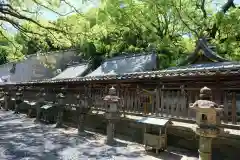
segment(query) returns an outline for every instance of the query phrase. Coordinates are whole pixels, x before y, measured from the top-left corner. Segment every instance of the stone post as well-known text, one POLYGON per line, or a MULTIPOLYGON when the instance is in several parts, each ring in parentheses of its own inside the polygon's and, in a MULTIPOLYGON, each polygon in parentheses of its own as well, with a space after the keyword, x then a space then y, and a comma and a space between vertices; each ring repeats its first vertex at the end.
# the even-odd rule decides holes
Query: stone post
POLYGON ((221 121, 219 120, 221 115, 222 110, 223 109, 219 107, 219 105, 214 102, 211 101, 212 97, 212 93, 210 88, 205 87, 200 90, 200 100, 198 100, 193 104, 190 105, 190 108, 195 110, 196 112, 196 120, 197 126, 195 129, 196 135, 197 133, 200 137, 199 142, 199 160, 211 160, 212 158, 212 139, 216 137, 220 134, 220 130, 221 121))
POLYGON ((41 108, 44 104, 46 93, 45 94, 45 89, 43 88, 41 88, 40 91, 37 96, 38 98, 38 102, 36 106, 36 117, 35 122, 39 122, 41 117, 40 118, 41 114, 41 108))
POLYGON ((0 88, 0 90, 1 102, 0 101, 1 105, 0 108, 2 109, 3 108, 4 100, 4 95, 3 88, 0 88), (2 100, 2 98, 3 98, 3 99, 2 100))
POLYGON ((117 96, 116 95, 116 89, 113 87, 109 89, 109 95, 107 95, 104 97, 104 101, 106 101, 108 105, 105 115, 108 122, 107 127, 107 138, 106 143, 110 145, 111 145, 115 142, 114 140, 115 124, 115 120, 119 119, 120 116, 119 111, 119 102, 120 98, 117 96))
POLYGON ((61 92, 63 93, 60 93, 56 96, 58 104, 57 103, 57 108, 58 112, 57 119, 56 128, 64 127, 63 126, 63 119, 64 103, 65 96, 64 94, 65 88, 61 88, 61 92))
POLYGON ((23 95, 22 90, 23 89, 19 88, 16 93, 16 95, 15 108, 14 113, 17 114, 19 113, 19 109, 21 108, 19 108, 21 103, 23 102, 23 95))
POLYGON ((85 130, 85 124, 86 114, 89 112, 90 108, 88 104, 88 96, 87 98, 84 94, 83 97, 82 95, 83 99, 81 99, 80 95, 77 95, 77 104, 78 102, 77 106, 78 122, 78 132, 79 134, 83 134, 85 130))
POLYGON ((8 105, 9 107, 10 95, 8 91, 5 91, 4 94, 4 104, 3 108, 7 111, 9 110, 8 105))

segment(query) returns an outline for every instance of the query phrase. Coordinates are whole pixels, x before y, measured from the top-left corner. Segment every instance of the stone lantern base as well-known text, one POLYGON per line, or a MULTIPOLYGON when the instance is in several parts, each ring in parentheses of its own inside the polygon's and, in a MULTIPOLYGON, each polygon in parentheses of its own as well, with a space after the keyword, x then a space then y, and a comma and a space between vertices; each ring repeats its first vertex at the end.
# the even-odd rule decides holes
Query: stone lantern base
POLYGON ((220 129, 218 128, 203 128, 197 127, 196 130, 195 129, 197 135, 204 137, 214 138, 218 136, 220 133, 220 129))
POLYGON ((211 160, 212 159, 212 155, 210 151, 210 153, 206 153, 202 152, 199 150, 198 149, 199 155, 199 160, 211 160))
POLYGON ((211 160, 212 158, 212 139, 216 137, 220 133, 220 129, 216 128, 203 128, 197 127, 196 130, 196 134, 200 136, 199 139, 199 151, 198 149, 199 155, 199 160, 211 160))

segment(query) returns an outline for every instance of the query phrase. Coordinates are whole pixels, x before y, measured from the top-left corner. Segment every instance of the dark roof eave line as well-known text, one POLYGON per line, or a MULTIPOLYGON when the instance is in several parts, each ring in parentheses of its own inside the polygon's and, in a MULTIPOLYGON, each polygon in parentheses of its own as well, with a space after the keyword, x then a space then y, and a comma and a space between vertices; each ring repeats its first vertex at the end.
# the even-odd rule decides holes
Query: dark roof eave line
POLYGON ((200 46, 198 42, 197 45, 197 46, 192 54, 188 55, 185 61, 181 62, 178 66, 187 65, 190 63, 191 63, 196 59, 198 55, 197 54, 200 49, 200 46))
POLYGON ((199 39, 196 45, 196 47, 193 53, 189 55, 186 59, 187 60, 185 60, 178 65, 178 66, 189 65, 187 64, 192 64, 197 57, 199 55, 197 54, 201 48, 203 50, 203 54, 209 59, 214 61, 223 62, 228 62, 230 61, 226 59, 217 54, 211 49, 207 46, 206 41, 204 38, 200 38, 202 39, 199 39))
MULTIPOLYGON (((60 80, 56 80, 50 81, 50 80, 35 82, 35 84, 51 83, 78 82, 83 82, 98 81, 113 80, 117 81, 126 80, 132 80, 151 79, 159 79, 163 78, 186 77, 191 77, 202 76, 200 77, 206 76, 225 75, 240 75, 240 69, 236 70, 227 70, 223 71, 215 70, 206 70, 201 72, 197 71, 187 72, 173 72, 159 73, 140 75, 128 75, 122 76, 104 77, 98 77, 100 78, 95 77, 83 78, 85 77, 78 78, 66 79, 60 80)), ((25 83, 34 84, 34 82, 25 82, 25 83)), ((24 83, 24 82, 22 83, 23 85, 24 83)))
POLYGON ((222 57, 217 54, 207 46, 205 40, 201 39, 200 42, 201 48, 202 48, 204 52, 203 52, 206 57, 212 60, 213 59, 214 59, 220 62, 225 62, 230 61, 222 57))

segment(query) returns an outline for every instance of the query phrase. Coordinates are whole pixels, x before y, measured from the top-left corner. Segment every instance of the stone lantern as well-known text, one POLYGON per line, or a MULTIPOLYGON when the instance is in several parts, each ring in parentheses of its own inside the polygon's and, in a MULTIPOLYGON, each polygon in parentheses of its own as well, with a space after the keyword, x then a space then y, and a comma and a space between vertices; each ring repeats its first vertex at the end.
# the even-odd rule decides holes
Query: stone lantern
POLYGON ((20 105, 23 101, 23 95, 21 87, 20 89, 19 87, 16 93, 15 109, 14 113, 17 114, 18 114, 20 109, 20 105))
POLYGON ((76 100, 77 98, 77 108, 76 106, 78 117, 78 133, 80 134, 84 133, 85 127, 85 123, 86 115, 89 111, 90 109, 88 101, 88 97, 83 95, 83 99, 81 99, 80 95, 77 95, 76 100))
POLYGON ((190 108, 195 110, 196 112, 196 122, 197 126, 195 130, 196 134, 200 136, 199 141, 199 159, 202 160, 211 160, 212 154, 212 149, 211 147, 212 143, 212 139, 216 137, 220 134, 220 126, 221 122, 220 120, 221 114, 223 111, 223 109, 218 107, 220 106, 211 100, 212 98, 212 93, 210 88, 205 87, 200 90, 200 100, 197 100, 195 103, 190 106, 190 108))
POLYGON ((113 87, 112 86, 109 90, 109 94, 104 97, 104 101, 106 101, 108 105, 106 111, 105 116, 108 121, 107 128, 107 139, 106 143, 112 145, 114 141, 114 124, 116 120, 120 118, 119 109, 119 102, 120 98, 116 95, 116 89, 113 87))
POLYGON ((56 127, 58 128, 63 127, 63 118, 64 106, 65 92, 65 88, 61 88, 61 93, 57 94, 57 96, 56 96, 58 104, 57 105, 57 113, 58 111, 57 120, 56 127))
POLYGON ((35 122, 39 122, 40 120, 41 110, 41 108, 45 103, 44 104, 45 100, 45 95, 46 97, 45 89, 43 88, 41 88, 40 91, 37 96, 38 98, 38 102, 36 106, 36 117, 35 122))

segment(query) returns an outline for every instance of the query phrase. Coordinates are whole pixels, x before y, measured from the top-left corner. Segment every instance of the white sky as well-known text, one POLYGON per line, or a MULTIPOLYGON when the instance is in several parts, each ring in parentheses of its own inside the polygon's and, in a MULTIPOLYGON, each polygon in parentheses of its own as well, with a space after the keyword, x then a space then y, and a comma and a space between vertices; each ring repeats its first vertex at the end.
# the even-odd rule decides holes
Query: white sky
MULTIPOLYGON (((71 4, 75 6, 75 8, 80 9, 80 11, 85 11, 89 9, 89 8, 96 7, 98 6, 100 1, 98 0, 89 0, 91 1, 87 4, 83 4, 82 1, 83 0, 69 0, 67 1, 71 3, 71 4)), ((57 14, 52 12, 45 9, 43 9, 42 12, 42 17, 43 17, 48 20, 55 20, 60 16, 58 15, 57 14)), ((59 10, 63 12, 67 13, 72 10, 71 9, 69 6, 66 5, 62 6, 59 10)), ((16 29, 9 25, 5 25, 8 31, 14 33, 16 32, 16 29)), ((215 0, 216 2, 214 3, 222 3, 226 1, 227 0, 215 0)), ((239 5, 240 4, 240 0, 234 0, 234 3, 239 5)))

